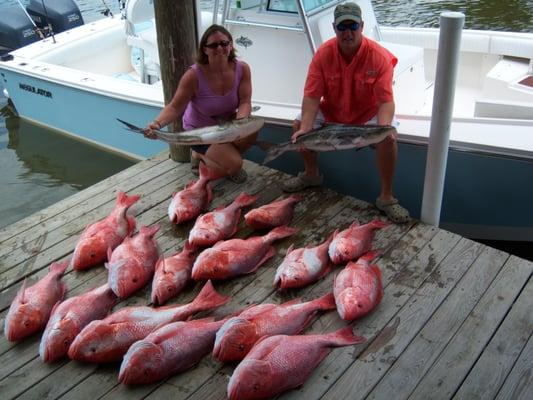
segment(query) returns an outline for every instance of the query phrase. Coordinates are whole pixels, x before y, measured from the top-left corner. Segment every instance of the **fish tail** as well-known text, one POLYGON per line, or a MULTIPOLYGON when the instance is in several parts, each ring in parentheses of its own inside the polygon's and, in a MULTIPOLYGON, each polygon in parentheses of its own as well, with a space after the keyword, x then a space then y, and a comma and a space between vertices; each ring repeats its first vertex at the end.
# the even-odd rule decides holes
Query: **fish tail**
POLYGON ((220 178, 221 177, 219 173, 213 169, 209 168, 205 163, 201 162, 200 161, 199 168, 199 175, 200 179, 203 179, 209 181, 215 180, 220 178))
POLYGON ((328 310, 335 309, 336 307, 335 298, 332 292, 318 298, 312 301, 322 310, 328 310))
POLYGON ((289 149, 285 146, 272 144, 272 146, 266 150, 265 158, 264 159, 262 163, 263 165, 267 163, 272 161, 288 150, 289 149))
POLYGON ((353 331, 351 326, 347 326, 337 331, 324 335, 327 342, 329 346, 334 347, 340 347, 349 345, 358 344, 365 342, 367 338, 360 336, 354 335, 353 331))
POLYGON ((259 196, 250 195, 244 192, 243 191, 234 201, 234 202, 238 207, 242 207, 249 206, 253 204, 257 201, 258 197, 259 196))
POLYGON ((160 227, 159 223, 150 227, 146 226, 141 226, 140 230, 140 234, 142 234, 148 236, 148 237, 153 238, 155 234, 159 231, 160 227))
POLYGON ((380 229, 389 226, 390 224, 389 222, 380 220, 381 219, 375 219, 369 222, 371 223, 367 224, 374 229, 380 229))
POLYGON ((70 261, 69 259, 68 259, 61 262, 53 262, 50 266, 49 271, 59 276, 63 275, 67 268, 68 268, 70 261))
POLYGON ((288 225, 284 225, 275 228, 268 233, 265 238, 267 241, 272 242, 292 235, 298 232, 300 230, 299 229, 287 226, 288 225))
POLYGON ((133 195, 129 196, 125 193, 121 191, 117 194, 117 204, 121 206, 126 206, 124 207, 128 208, 135 203, 140 199, 140 195, 133 195))
POLYGON ((231 299, 231 297, 222 295, 216 291, 212 284, 211 280, 208 280, 202 289, 193 302, 194 306, 200 310, 203 310, 212 308, 217 307, 226 303, 231 299))
POLYGON ((363 261, 370 262, 372 261, 382 254, 384 252, 380 249, 376 249, 378 250, 371 250, 362 255, 358 260, 359 261, 363 261))
POLYGON ((293 194, 288 197, 288 199, 291 199, 291 201, 296 203, 302 201, 304 197, 298 194, 293 194))

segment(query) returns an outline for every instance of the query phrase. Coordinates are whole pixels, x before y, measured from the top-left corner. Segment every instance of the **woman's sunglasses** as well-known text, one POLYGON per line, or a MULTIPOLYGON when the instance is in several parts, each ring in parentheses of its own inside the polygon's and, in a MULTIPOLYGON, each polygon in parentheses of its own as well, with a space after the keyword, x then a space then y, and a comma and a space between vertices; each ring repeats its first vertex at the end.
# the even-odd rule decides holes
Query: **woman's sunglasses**
POLYGON ((352 22, 354 23, 346 24, 341 23, 336 26, 336 28, 337 30, 342 32, 348 30, 355 31, 359 28, 360 24, 357 22, 352 22))
POLYGON ((230 43, 230 41, 217 41, 219 42, 214 42, 209 44, 205 44, 205 47, 212 49, 216 49, 219 46, 226 48, 230 43))

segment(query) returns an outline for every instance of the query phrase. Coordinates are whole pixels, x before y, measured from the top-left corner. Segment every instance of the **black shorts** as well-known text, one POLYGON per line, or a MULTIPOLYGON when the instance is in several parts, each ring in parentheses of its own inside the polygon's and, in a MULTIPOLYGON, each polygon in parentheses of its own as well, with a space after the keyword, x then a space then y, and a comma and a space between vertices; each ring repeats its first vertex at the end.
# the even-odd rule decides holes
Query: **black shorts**
POLYGON ((205 155, 207 151, 210 146, 211 145, 192 145, 191 148, 194 151, 203 155, 205 155))

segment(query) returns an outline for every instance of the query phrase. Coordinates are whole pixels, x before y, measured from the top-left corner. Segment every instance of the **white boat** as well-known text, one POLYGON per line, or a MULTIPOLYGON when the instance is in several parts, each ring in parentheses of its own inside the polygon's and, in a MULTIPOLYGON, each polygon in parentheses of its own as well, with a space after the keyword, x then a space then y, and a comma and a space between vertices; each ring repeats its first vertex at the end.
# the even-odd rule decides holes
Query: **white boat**
MULTIPOLYGON (((462 41, 441 222, 441 227, 475 238, 485 239, 533 241, 533 85, 533 34, 471 30, 463 30, 462 41)), ((55 35, 56 42, 46 39, 11 52, 12 60, 0 61, 0 76, 6 92, 22 118, 57 129, 91 142, 139 158, 150 156, 165 148, 164 144, 127 133, 117 121, 117 117, 141 126, 155 117, 163 105, 152 0, 132 0, 127 2, 124 19, 117 17, 104 19, 55 35)), ((251 65, 253 84, 253 105, 261 108, 255 113, 267 119, 267 126, 262 132, 263 140, 287 140, 291 122, 299 110, 307 68, 317 47, 335 34, 332 29, 333 9, 340 1, 314 0, 228 0, 221 2, 223 13, 198 11, 200 32, 213 22, 225 25, 232 33, 239 57, 251 65)), ((378 26, 370 0, 355 0, 362 8, 366 36, 378 41, 395 54, 399 61, 395 69, 394 86, 397 117, 399 121, 399 157, 395 179, 395 193, 415 217, 420 214, 438 42, 438 29, 378 26)), ((372 202, 378 192, 379 184, 372 151, 364 150, 356 153, 348 151, 320 154, 320 163, 328 187, 372 202)), ((294 173, 303 168, 299 156, 288 154, 273 162, 271 166, 294 173)), ((261 162, 262 151, 255 148, 246 154, 251 158, 261 162)), ((214 9, 218 10, 219 1, 215 1, 214 9)))

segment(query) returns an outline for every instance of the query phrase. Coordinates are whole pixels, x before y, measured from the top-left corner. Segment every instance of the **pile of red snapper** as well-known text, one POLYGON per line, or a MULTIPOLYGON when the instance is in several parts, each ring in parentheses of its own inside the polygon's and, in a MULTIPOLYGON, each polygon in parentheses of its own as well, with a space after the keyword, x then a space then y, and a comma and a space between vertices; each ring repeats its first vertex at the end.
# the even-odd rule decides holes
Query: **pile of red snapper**
POLYGON ((211 310, 228 302, 230 298, 217 292, 210 280, 229 279, 254 272, 276 254, 274 242, 296 234, 298 230, 289 226, 301 196, 293 195, 254 209, 244 214, 245 223, 253 229, 270 229, 266 233, 246 239, 231 239, 237 231, 243 208, 254 204, 259 198, 243 192, 229 204, 202 215, 212 200, 211 182, 219 177, 201 163, 199 179, 173 195, 168 210, 169 222, 178 224, 196 219, 181 251, 165 258, 160 254, 155 237, 161 226, 141 227, 135 236, 135 218, 127 212, 141 197, 118 192, 114 209, 107 217, 86 227, 76 245, 70 263, 72 269, 83 270, 105 263, 109 283, 62 301, 67 288, 60 280, 70 262, 52 263, 49 273, 31 287, 23 282, 6 316, 4 332, 9 341, 18 341, 44 330, 38 352, 44 362, 53 362, 67 355, 75 360, 98 363, 122 361, 118 380, 125 384, 143 384, 155 382, 191 368, 210 352, 220 363, 240 361, 229 382, 227 395, 231 399, 250 399, 270 397, 303 384, 331 348, 362 343, 365 339, 354 335, 351 326, 324 335, 299 335, 320 313, 335 309, 343 320, 352 321, 370 313, 381 301, 383 291, 380 268, 372 262, 380 253, 371 249, 375 231, 389 224, 376 219, 362 226, 354 222, 344 231, 335 230, 321 244, 298 248, 291 244, 276 273, 273 285, 280 290, 299 288, 312 284, 325 277, 337 264, 347 264, 334 278, 332 292, 306 302, 297 299, 283 304, 257 304, 218 320, 212 317, 188 321, 198 312, 211 310), (154 308, 149 306, 126 307, 109 314, 119 300, 130 296, 152 282, 151 300, 153 305, 163 305, 183 291, 192 280, 208 281, 192 303, 154 308))

